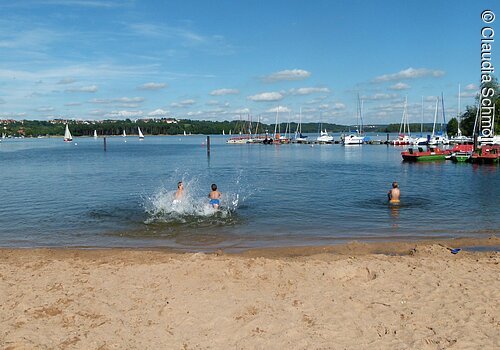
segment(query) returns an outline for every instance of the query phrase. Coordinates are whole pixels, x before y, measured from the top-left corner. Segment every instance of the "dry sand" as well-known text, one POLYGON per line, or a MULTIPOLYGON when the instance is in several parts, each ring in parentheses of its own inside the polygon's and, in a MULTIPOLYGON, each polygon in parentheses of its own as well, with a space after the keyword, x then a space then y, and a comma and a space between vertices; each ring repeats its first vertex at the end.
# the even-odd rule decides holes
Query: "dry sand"
MULTIPOLYGON (((448 349, 500 349, 500 254, 462 251, 454 256, 446 246, 466 245, 468 241, 435 243, 352 244, 340 247, 295 248, 252 251, 237 255, 220 253, 211 254, 137 250, 0 249, 0 347, 4 349, 448 349)), ((478 243, 484 245, 500 245, 498 237, 478 243)))

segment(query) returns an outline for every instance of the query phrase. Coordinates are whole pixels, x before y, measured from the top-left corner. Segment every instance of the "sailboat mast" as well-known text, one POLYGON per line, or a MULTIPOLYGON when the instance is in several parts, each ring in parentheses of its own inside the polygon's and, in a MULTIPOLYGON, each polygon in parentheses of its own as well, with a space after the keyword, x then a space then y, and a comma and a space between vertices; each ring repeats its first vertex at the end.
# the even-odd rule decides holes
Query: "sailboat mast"
POLYGON ((421 100, 421 135, 419 136, 423 137, 423 131, 424 115, 424 99, 422 95, 421 100))
POLYGON ((277 129, 278 125, 279 111, 279 105, 276 111, 276 117, 275 124, 274 135, 276 138, 277 129))
POLYGON ((432 137, 436 136, 435 135, 435 128, 437 120, 438 106, 439 101, 439 97, 436 97, 435 113, 434 118, 432 134, 432 137))
POLYGON ((460 128, 461 116, 460 118, 461 100, 461 87, 459 83, 458 88, 458 97, 457 118, 457 134, 461 134, 460 128))
POLYGON ((443 133, 444 130, 444 134, 444 135, 447 134, 446 125, 445 112, 444 99, 443 92, 441 95, 442 109, 443 121, 441 125, 441 132, 443 133), (443 123, 444 125, 444 129, 443 131, 443 123))

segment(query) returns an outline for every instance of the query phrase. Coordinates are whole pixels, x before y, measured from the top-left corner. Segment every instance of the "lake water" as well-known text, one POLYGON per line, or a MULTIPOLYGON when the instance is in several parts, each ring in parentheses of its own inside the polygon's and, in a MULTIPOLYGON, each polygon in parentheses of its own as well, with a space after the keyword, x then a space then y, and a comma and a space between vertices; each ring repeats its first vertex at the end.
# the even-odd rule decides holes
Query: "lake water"
POLYGON ((205 136, 147 136, 143 142, 134 137, 113 137, 107 139, 107 151, 103 152, 103 139, 78 138, 72 143, 65 143, 60 139, 7 139, 0 143, 0 247, 76 246, 81 247, 169 247, 191 250, 236 249, 290 245, 312 245, 337 243, 354 240, 387 240, 458 237, 463 236, 486 237, 500 232, 500 179, 498 166, 459 164, 448 162, 402 163, 400 153, 402 149, 384 145, 343 146, 339 145, 226 145, 223 136, 212 136, 211 157, 206 157, 205 136), (207 194, 215 181, 223 195, 222 210, 215 212, 209 208, 207 194), (393 180, 398 180, 403 194, 400 207, 388 206, 386 194, 393 180), (187 196, 181 204, 171 204, 178 180, 184 180, 187 196))

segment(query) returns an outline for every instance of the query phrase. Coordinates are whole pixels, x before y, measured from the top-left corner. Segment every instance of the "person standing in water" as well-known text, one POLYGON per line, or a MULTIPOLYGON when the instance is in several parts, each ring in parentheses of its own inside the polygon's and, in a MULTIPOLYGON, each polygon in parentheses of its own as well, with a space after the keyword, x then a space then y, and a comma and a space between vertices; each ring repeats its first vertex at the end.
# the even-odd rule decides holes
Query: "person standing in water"
POLYGON ((220 203, 221 193, 217 190, 217 186, 216 184, 212 184, 211 187, 211 191, 208 196, 210 200, 209 204, 215 209, 218 209, 220 205, 220 203))
POLYGON ((387 195, 388 195, 389 203, 394 204, 396 204, 400 202, 400 190, 396 181, 395 180, 392 184, 392 189, 390 190, 389 191, 387 195))

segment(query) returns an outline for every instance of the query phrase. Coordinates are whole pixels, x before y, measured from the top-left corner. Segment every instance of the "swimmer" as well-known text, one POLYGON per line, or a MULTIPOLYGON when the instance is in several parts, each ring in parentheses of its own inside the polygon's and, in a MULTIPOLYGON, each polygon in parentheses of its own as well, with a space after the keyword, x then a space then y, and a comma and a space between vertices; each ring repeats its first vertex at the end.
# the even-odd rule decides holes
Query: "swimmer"
POLYGON ((175 204, 180 202, 184 195, 184 191, 183 182, 181 181, 179 181, 177 186, 177 190, 174 196, 174 200, 173 203, 175 204))
POLYGON ((217 186, 216 184, 212 184, 211 187, 211 191, 208 196, 210 198, 210 202, 209 203, 214 209, 218 209, 220 205, 220 203, 221 193, 217 190, 217 186))
POLYGON ((395 180, 392 184, 392 189, 390 190, 389 191, 387 195, 388 195, 389 203, 394 204, 398 204, 400 201, 400 190, 396 181, 395 180))

